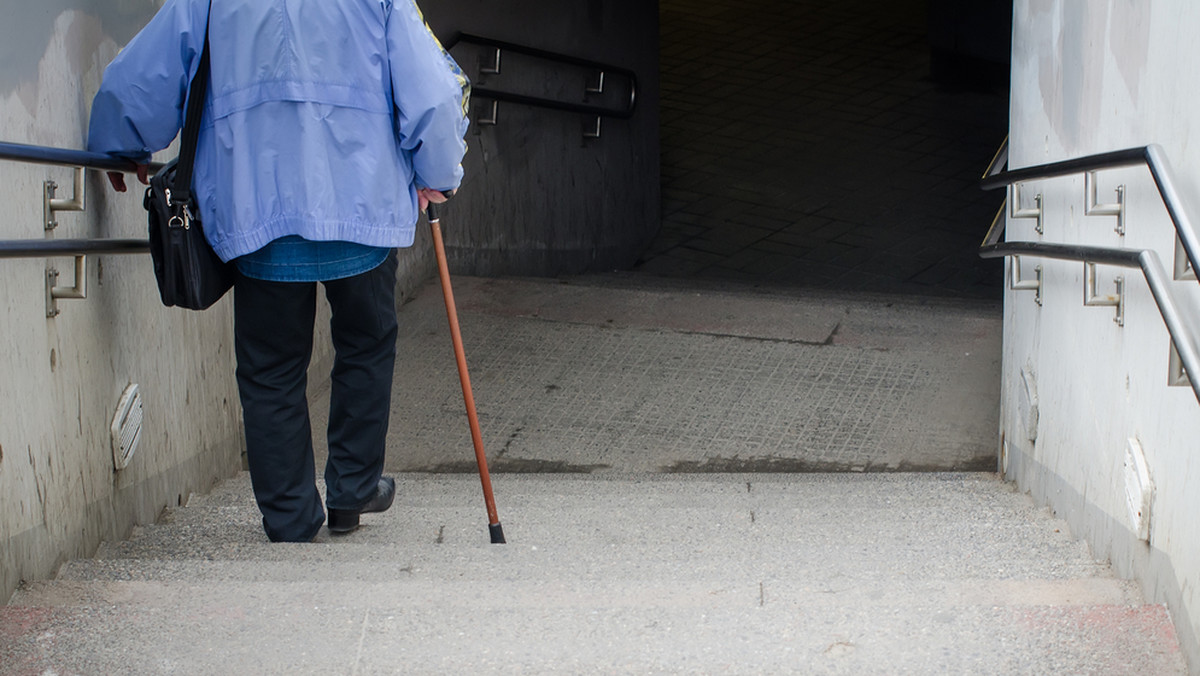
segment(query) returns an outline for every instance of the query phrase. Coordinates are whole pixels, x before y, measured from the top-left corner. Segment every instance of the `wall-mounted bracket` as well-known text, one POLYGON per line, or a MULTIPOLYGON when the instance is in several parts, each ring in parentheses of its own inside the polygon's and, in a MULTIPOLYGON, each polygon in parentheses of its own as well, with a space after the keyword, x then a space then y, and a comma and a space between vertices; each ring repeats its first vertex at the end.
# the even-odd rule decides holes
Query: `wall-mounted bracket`
POLYGON ((1101 295, 1097 293, 1096 264, 1085 260, 1084 289, 1084 305, 1090 307, 1116 307, 1116 315, 1113 320, 1120 326, 1124 327, 1124 277, 1118 276, 1115 280, 1115 294, 1107 295, 1101 295))
POLYGON ((1014 183, 1009 186, 1008 202, 1010 206, 1010 218, 1017 219, 1036 219, 1035 230, 1040 235, 1044 234, 1043 212, 1043 196, 1040 192, 1034 197, 1035 207, 1031 209, 1021 207, 1021 183, 1014 183))
POLYGON ((60 299, 87 299, 87 272, 86 255, 79 255, 74 258, 74 285, 69 287, 57 286, 60 273, 56 268, 46 268, 46 313, 48 318, 55 318, 61 313, 56 302, 60 299))
POLYGON ((85 208, 85 170, 81 167, 76 167, 74 171, 73 184, 73 196, 69 199, 63 199, 55 197, 58 187, 56 182, 50 180, 44 181, 43 207, 43 224, 45 230, 51 231, 59 225, 54 213, 61 211, 82 212, 85 208))
POLYGON ((1175 387, 1191 387, 1191 382, 1187 374, 1175 342, 1171 340, 1170 348, 1168 382, 1168 386, 1175 387))
POLYGON ((586 126, 583 133, 583 137, 586 139, 601 139, 601 128, 602 118, 599 116, 595 116, 593 124, 586 126))
MULTIPOLYGON (((51 180, 44 181, 43 200, 43 223, 47 238, 52 238, 54 229, 59 226, 55 213, 64 211, 81 212, 85 210, 85 168, 75 166, 73 177, 73 196, 68 199, 56 198, 58 184, 51 180)), ((59 271, 51 266, 46 269, 45 285, 46 303, 46 317, 51 318, 56 317, 61 313, 56 302, 60 299, 87 299, 86 268, 86 255, 75 256, 74 269, 75 278, 73 286, 63 287, 58 285, 59 271)))
POLYGON ((1098 215, 1117 216, 1115 231, 1121 236, 1125 236, 1125 185, 1119 185, 1116 189, 1117 199, 1115 203, 1099 204, 1096 183, 1096 171, 1084 172, 1085 208, 1085 215, 1090 216, 1098 215))
POLYGON ((1174 258, 1175 263, 1174 268, 1174 279, 1177 281, 1193 281, 1197 280, 1197 275, 1187 255, 1181 239, 1176 235, 1175 255, 1174 258))
POLYGON ((487 116, 482 115, 478 115, 476 119, 476 124, 483 126, 494 126, 498 124, 498 113, 499 101, 495 100, 491 100, 487 116))
POLYGON ((605 82, 605 72, 602 70, 597 70, 596 84, 588 84, 585 88, 585 92, 591 94, 600 94, 604 92, 605 82))
POLYGON ((480 74, 501 74, 501 60, 502 50, 498 46, 492 53, 492 60, 488 62, 481 61, 479 70, 480 74))
POLYGON ((1009 288, 1015 291, 1026 291, 1030 290, 1035 291, 1035 301, 1038 306, 1042 306, 1043 301, 1042 296, 1043 274, 1043 269, 1041 265, 1035 266, 1035 277, 1032 279, 1023 279, 1021 269, 1021 257, 1016 255, 1011 256, 1009 288))

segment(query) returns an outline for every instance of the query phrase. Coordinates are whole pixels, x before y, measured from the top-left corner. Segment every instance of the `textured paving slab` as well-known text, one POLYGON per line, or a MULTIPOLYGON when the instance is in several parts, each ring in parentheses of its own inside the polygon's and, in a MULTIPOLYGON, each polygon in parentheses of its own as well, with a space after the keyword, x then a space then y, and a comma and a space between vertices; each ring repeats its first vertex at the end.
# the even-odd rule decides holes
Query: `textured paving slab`
POLYGON ((268 545, 254 528, 257 519, 245 474, 101 552, 105 558, 68 564, 57 581, 25 586, 0 614, 0 674, 449 673, 805 673, 832 674, 1186 673, 1165 608, 1143 605, 1137 585, 1117 579, 1064 532, 1063 524, 991 474, 664 475, 634 476, 504 475, 496 482, 509 545, 487 545, 474 477, 402 475, 398 503, 385 514, 368 515, 360 532, 310 545, 268 545))
MULTIPOLYGON (((1000 325, 998 305, 895 297, 800 293, 769 294, 747 289, 647 285, 628 276, 569 281, 455 279, 455 289, 485 445, 496 472, 615 472, 989 470, 995 467, 1000 325)), ((473 456, 439 288, 430 284, 402 309, 388 467, 396 471, 473 471, 473 456)), ((326 390, 314 397, 314 430, 325 428, 326 390)))

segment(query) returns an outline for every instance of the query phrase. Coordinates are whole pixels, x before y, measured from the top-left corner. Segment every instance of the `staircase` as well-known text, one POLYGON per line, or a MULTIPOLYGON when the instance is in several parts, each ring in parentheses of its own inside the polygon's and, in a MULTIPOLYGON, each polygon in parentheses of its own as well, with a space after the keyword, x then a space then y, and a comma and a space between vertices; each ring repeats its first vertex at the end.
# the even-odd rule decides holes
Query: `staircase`
POLYGON ((469 476, 402 475, 397 504, 352 535, 309 545, 272 545, 263 541, 246 476, 239 476, 122 542, 105 545, 94 560, 69 562, 55 581, 27 585, 2 612, 6 647, 0 672, 18 674, 441 673, 977 673, 1186 674, 1166 609, 1142 603, 1137 586, 1114 578, 1056 520, 989 474, 720 475, 595 477, 499 475, 509 545, 490 545, 478 505, 478 482, 469 476))
POLYGON ((478 480, 455 462, 470 451, 460 414, 452 411, 453 370, 429 351, 447 352, 433 289, 404 308, 390 469, 398 475, 397 503, 350 535, 295 546, 266 543, 244 473, 100 550, 94 559, 66 563, 55 580, 26 584, 0 612, 0 674, 603 673, 1010 674, 1014 673, 1187 674, 1166 608, 1144 603, 1136 584, 1118 579, 1050 514, 988 471, 918 473, 876 470, 969 468, 989 441, 964 414, 988 410, 988 388, 965 381, 992 368, 995 308, 942 303, 914 310, 894 299, 859 301, 635 288, 610 279, 592 285, 464 280, 457 288, 487 444, 502 471, 493 477, 508 545, 489 545, 478 480), (832 473, 787 473, 816 457, 832 473), (857 426, 871 429, 870 438, 829 445, 857 426), (923 429, 942 457, 910 439, 923 429))

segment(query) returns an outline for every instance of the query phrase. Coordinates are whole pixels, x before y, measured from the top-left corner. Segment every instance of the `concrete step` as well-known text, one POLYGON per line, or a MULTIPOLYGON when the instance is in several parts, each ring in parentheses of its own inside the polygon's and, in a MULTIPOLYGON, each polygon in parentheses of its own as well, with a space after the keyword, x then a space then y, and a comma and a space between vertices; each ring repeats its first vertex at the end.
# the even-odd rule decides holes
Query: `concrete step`
POLYGON ((591 577, 544 575, 550 568, 534 566, 517 578, 477 560, 468 578, 463 568, 455 573, 432 567, 406 567, 388 580, 367 580, 368 575, 347 575, 347 566, 304 571, 289 564, 292 580, 253 580, 262 573, 244 564, 216 564, 226 579, 203 579, 189 574, 199 566, 192 564, 177 569, 188 577, 150 581, 58 580, 26 584, 14 597, 8 607, 186 607, 270 604, 300 608, 334 605, 367 609, 392 609, 399 604, 432 611, 451 606, 492 610, 611 606, 652 609, 666 604, 702 607, 765 607, 768 603, 828 611, 845 606, 887 608, 921 607, 946 609, 979 606, 1141 606, 1141 592, 1134 583, 1108 578, 1057 580, 912 580, 904 583, 856 581, 836 589, 804 576, 774 577, 766 581, 736 570, 721 576, 673 576, 644 575, 591 577))
POLYGON ((400 475, 398 501, 388 513, 364 516, 364 527, 352 534, 308 544, 273 545, 264 541, 245 475, 176 509, 126 542, 106 544, 99 559, 67 563, 55 581, 25 585, 0 615, 0 673, 680 673, 1152 673, 1186 674, 1166 609, 1144 604, 1137 585, 1117 579, 1067 534, 1062 523, 990 474, 650 475, 615 476, 505 475, 495 485, 509 544, 489 545, 476 477, 400 475))
POLYGON ((1186 674, 1165 608, 1124 603, 1121 585, 1069 582, 1002 585, 972 584, 861 587, 842 591, 804 589, 799 582, 788 594, 771 585, 714 586, 685 582, 667 587, 633 581, 502 584, 465 581, 435 585, 418 580, 367 585, 339 582, 173 585, 158 583, 61 583, 53 593, 33 589, 28 601, 0 609, 6 647, 0 655, 12 673, 397 673, 873 673, 1010 673, 1186 674))
POLYGON ((3 655, 12 673, 34 673, 52 663, 56 673, 156 674, 301 673, 734 673, 815 673, 819 674, 932 673, 1010 674, 1014 673, 1185 674, 1164 635, 1162 609, 1097 606, 1046 608, 979 608, 926 612, 920 624, 904 624, 875 608, 848 608, 835 615, 810 614, 789 609, 702 609, 674 606, 640 612, 608 607, 581 613, 575 609, 546 608, 531 623, 522 608, 503 612, 440 612, 434 617, 401 603, 392 609, 301 608, 271 604, 205 607, 199 614, 190 608, 2 609, 3 620, 40 632, 40 645, 16 644, 3 655))
MULTIPOLYGON (((536 547, 542 553, 572 552, 573 556, 561 566, 611 565, 609 548, 625 547, 642 562, 661 560, 670 566, 682 559, 704 558, 700 565, 722 566, 724 561, 745 560, 792 566, 822 565, 831 554, 844 557, 843 568, 863 574, 889 570, 996 578, 1013 577, 1054 579, 1086 576, 1103 567, 1065 532, 1065 526, 989 474, 785 475, 744 475, 646 476, 608 479, 537 475, 496 477, 495 488, 510 551, 536 547)), ((285 547, 267 544, 244 476, 204 499, 193 499, 187 508, 170 511, 162 523, 140 528, 128 541, 104 544, 98 559, 142 559, 277 560, 300 556, 314 559, 345 561, 358 557, 385 561, 435 543, 442 548, 488 549, 486 523, 478 481, 472 476, 400 475, 397 502, 388 513, 363 516, 364 527, 349 536, 331 537, 323 533, 313 545, 285 547)))
MULTIPOLYGON (((1002 572, 933 567, 918 574, 888 566, 821 565, 812 561, 788 562, 782 556, 736 559, 702 560, 691 552, 674 556, 637 551, 614 551, 607 558, 571 552, 536 550, 511 550, 444 548, 430 546, 388 549, 358 545, 275 560, 261 556, 243 559, 108 559, 70 562, 62 568, 56 582, 87 582, 212 583, 244 582, 283 583, 345 580, 365 584, 383 584, 416 578, 441 581, 485 580, 489 583, 521 584, 533 577, 541 584, 587 580, 634 580, 670 585, 684 582, 723 583, 739 580, 739 584, 753 586, 770 581, 803 580, 806 587, 828 594, 861 586, 932 584, 940 585, 975 584, 1001 589, 1013 585, 1049 585, 1082 581, 1099 585, 1124 584, 1107 574, 1107 568, 1097 566, 1055 570, 1059 577, 1029 578, 1002 572)), ((34 588, 31 582, 22 588, 22 593, 34 588)), ((1130 603, 1141 599, 1129 597, 1130 603)))

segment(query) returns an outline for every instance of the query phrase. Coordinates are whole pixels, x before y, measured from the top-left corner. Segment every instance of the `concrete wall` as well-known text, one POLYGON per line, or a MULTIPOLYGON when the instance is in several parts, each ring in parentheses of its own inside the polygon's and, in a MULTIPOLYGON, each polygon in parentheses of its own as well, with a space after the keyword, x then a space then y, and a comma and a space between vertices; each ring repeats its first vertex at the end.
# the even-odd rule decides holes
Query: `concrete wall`
MULTIPOLYGON (((0 598, 6 599, 19 581, 47 576, 66 558, 89 554, 102 539, 123 536, 133 524, 153 521, 165 506, 177 504, 238 469, 241 444, 237 399, 232 377, 231 306, 227 300, 206 314, 163 309, 158 302, 148 256, 102 256, 88 261, 89 299, 60 302, 61 316, 46 317, 44 281, 48 265, 63 271, 66 284, 72 279, 71 258, 0 260, 0 345, 0 547, 0 598), (141 447, 126 470, 114 471, 108 428, 122 391, 132 382, 141 385, 146 415, 141 447)), ((0 138, 6 141, 82 149, 90 101, 105 66, 120 46, 156 11, 156 2, 61 1, 42 3, 10 3, 0 33, 0 138)), ((4 206, 0 239, 39 239, 46 236, 42 225, 42 184, 47 178, 61 184, 60 198, 70 194, 72 170, 0 161, 0 197, 4 206)), ((137 191, 117 196, 97 174, 87 179, 86 213, 61 213, 54 237, 137 237, 145 235, 145 218, 137 191)))
MULTIPOLYGON (((6 599, 20 580, 49 576, 64 559, 90 554, 101 540, 123 537, 134 524, 152 522, 163 510, 238 470, 243 443, 233 370, 231 299, 201 314, 160 307, 148 256, 99 256, 89 262, 90 299, 61 302, 61 317, 45 318, 44 270, 55 266, 70 280, 71 259, 0 260, 0 346, 0 558, 0 599, 6 599), (109 425, 121 393, 130 382, 140 384, 147 417, 139 451, 128 468, 115 473, 111 457, 109 425)), ((468 31, 637 69, 642 85, 640 109, 634 121, 605 124, 603 140, 583 142, 579 116, 505 106, 500 127, 471 130, 466 186, 445 215, 447 238, 456 272, 546 274, 606 268, 630 262, 658 226, 657 77, 657 7, 631 0, 521 3, 474 0, 428 0, 422 7, 441 36, 468 31)), ((90 103, 106 65, 160 5, 162 0, 49 0, 11 3, 0 26, 0 141, 82 149, 90 103)), ((143 237, 146 225, 138 190, 117 196, 99 174, 88 175, 86 213, 61 215, 55 237, 143 237)), ((50 178, 70 190, 71 170, 0 161, 0 196, 5 207, 0 239, 42 239, 42 183, 50 178)), ((427 228, 419 228, 416 246, 401 253, 400 296, 407 299, 435 270, 427 228)), ((326 380, 330 357, 322 307, 310 384, 326 380)), ((464 65, 475 75, 479 61, 472 56, 464 65)))
MULTIPOLYGON (((634 70, 639 81, 638 104, 632 120, 604 120, 601 139, 585 140, 581 135, 588 118, 575 114, 501 103, 498 126, 473 125, 469 135, 469 151, 464 164, 467 175, 460 198, 445 212, 446 240, 453 271, 474 274, 553 275, 616 269, 630 265, 659 228, 658 55, 658 3, 633 0, 583 0, 572 2, 549 0, 428 0, 421 4, 434 31, 447 43, 460 31, 634 70)), ((461 44, 451 50, 473 81, 493 88, 544 93, 551 88, 568 100, 583 101, 581 94, 590 72, 543 68, 544 64, 505 53, 500 76, 480 76, 480 59, 491 60, 490 52, 461 44)), ((610 77, 612 95, 589 99, 594 103, 616 103, 624 87, 610 77)), ((478 99, 474 114, 483 112, 484 100, 478 99)))
MULTIPOLYGON (((1036 306, 1032 292, 1007 292, 1005 302, 1002 432, 1006 445, 1007 475, 1070 522, 1075 533, 1089 542, 1098 558, 1110 559, 1119 574, 1142 580, 1148 601, 1168 603, 1194 671, 1200 668, 1200 532, 1195 525, 1200 509, 1200 405, 1189 388, 1168 387, 1168 336, 1140 272, 1100 267, 1100 291, 1109 293, 1118 274, 1128 282, 1126 325, 1116 325, 1112 308, 1083 307, 1083 264, 1025 259, 1026 275, 1039 263, 1045 270, 1044 306, 1036 306), (1141 442, 1156 489, 1148 543, 1138 539, 1126 503, 1125 451, 1130 437, 1141 442), (1036 431, 1031 402, 1037 397, 1036 431)), ((1127 1, 1017 0, 1015 8, 1012 82, 1010 167, 1020 167, 1150 143, 1161 144, 1173 164, 1190 212, 1200 212, 1200 155, 1194 142, 1200 137, 1200 94, 1191 67, 1200 57, 1200 6, 1190 0, 1127 1)), ((1039 238, 1031 220, 1009 219, 1008 238, 1154 249, 1169 268, 1173 259, 1173 229, 1146 169, 1104 171, 1098 178, 1101 202, 1114 202, 1117 185, 1127 185, 1128 235, 1114 233, 1115 217, 1084 216, 1083 177, 1036 181, 1024 187, 1026 207, 1038 191, 1044 195, 1045 235, 1039 238)), ((1170 285, 1196 328, 1200 328, 1200 284, 1178 280, 1170 285)))

